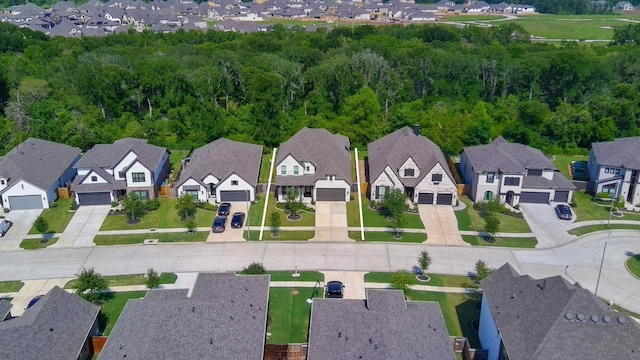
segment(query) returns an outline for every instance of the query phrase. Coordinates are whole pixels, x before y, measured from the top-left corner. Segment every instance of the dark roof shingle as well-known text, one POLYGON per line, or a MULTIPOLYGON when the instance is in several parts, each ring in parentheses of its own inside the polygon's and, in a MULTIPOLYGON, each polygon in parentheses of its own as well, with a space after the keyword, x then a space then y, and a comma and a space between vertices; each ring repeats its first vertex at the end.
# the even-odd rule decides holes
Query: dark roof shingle
POLYGON ((630 137, 626 138, 619 138, 609 142, 592 143, 592 150, 598 165, 605 166, 622 167, 632 169, 640 170, 640 137, 630 137))

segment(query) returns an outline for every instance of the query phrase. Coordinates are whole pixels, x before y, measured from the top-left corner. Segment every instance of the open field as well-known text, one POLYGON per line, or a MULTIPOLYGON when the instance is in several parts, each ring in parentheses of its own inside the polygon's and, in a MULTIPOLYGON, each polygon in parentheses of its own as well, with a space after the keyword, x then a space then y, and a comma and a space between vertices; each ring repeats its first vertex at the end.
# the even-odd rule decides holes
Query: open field
POLYGON ((521 26, 532 35, 536 37, 542 37, 547 39, 588 40, 611 40, 613 36, 613 28, 618 27, 623 27, 632 23, 626 21, 622 21, 620 16, 586 16, 582 17, 560 16, 541 16, 521 17, 515 20, 509 20, 500 23, 513 23, 521 26))

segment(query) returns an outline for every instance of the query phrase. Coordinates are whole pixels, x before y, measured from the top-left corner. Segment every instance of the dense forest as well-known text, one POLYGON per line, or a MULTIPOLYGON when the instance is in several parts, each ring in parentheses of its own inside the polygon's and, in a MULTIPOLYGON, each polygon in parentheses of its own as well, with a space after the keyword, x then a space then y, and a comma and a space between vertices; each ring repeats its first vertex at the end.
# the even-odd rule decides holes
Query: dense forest
POLYGON ((353 144, 360 147, 400 126, 421 124, 422 132, 449 153, 458 153, 463 146, 487 143, 500 134, 511 140, 535 146, 549 153, 586 151, 593 141, 611 140, 615 137, 640 135, 640 49, 635 43, 640 24, 617 30, 613 46, 593 46, 571 42, 556 45, 530 42, 528 34, 515 24, 489 28, 438 26, 359 26, 309 33, 297 28, 289 30, 277 25, 271 33, 240 34, 210 31, 168 34, 131 33, 99 38, 48 38, 41 34, 0 22, 0 139, 3 152, 30 136, 61 142, 87 149, 96 143, 108 143, 126 136, 148 138, 153 143, 170 148, 190 149, 222 137, 275 146, 305 126, 322 127, 349 136, 353 144))

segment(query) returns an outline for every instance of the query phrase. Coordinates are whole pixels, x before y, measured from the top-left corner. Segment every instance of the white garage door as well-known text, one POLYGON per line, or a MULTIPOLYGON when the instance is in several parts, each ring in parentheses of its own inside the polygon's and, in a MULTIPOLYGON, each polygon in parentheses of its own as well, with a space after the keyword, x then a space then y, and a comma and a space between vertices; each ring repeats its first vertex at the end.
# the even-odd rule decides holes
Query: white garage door
POLYGON ((9 205, 11 210, 17 210, 38 209, 42 209, 43 205, 42 198, 38 195, 32 195, 28 196, 8 196, 9 205))

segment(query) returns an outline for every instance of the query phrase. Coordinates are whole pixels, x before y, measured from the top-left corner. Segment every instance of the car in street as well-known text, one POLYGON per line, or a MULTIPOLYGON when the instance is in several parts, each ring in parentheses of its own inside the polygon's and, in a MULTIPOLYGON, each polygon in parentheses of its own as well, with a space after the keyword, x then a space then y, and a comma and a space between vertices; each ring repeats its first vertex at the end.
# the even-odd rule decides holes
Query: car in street
POLYGON ((215 233, 220 233, 225 231, 226 227, 227 217, 225 216, 217 216, 214 220, 213 224, 212 225, 212 231, 215 233))
POLYGON ((326 293, 325 297, 328 298, 343 298, 343 292, 344 286, 342 282, 338 281, 329 281, 326 285, 326 293))
POLYGON ((10 220, 6 219, 1 219, 0 222, 0 236, 4 236, 9 229, 13 224, 10 220))
POLYGON ((562 220, 571 220, 572 218, 572 213, 570 208, 568 205, 560 204, 555 207, 555 211, 558 218, 562 220))
POLYGON ((220 204, 218 210, 218 216, 227 216, 230 214, 231 204, 226 202, 220 204))
POLYGON ((242 228, 244 224, 245 218, 245 213, 241 212, 235 212, 232 217, 231 223, 231 227, 234 228, 242 228))

